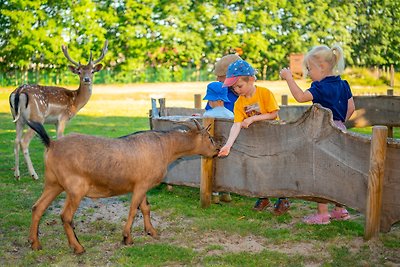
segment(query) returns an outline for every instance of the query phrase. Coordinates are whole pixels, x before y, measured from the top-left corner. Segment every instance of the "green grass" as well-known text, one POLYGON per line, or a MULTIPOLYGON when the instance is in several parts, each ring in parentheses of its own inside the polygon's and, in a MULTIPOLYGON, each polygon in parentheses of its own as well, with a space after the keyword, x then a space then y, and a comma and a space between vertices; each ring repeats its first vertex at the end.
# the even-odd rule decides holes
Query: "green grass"
MULTIPOLYGON (((365 127, 363 128, 351 128, 350 131, 355 132, 361 134, 367 135, 371 135, 372 133, 372 127, 365 127)), ((400 128, 398 127, 394 127, 393 130, 393 137, 396 138, 400 138, 400 128)))
MULTIPOLYGON (((119 209, 112 216, 117 220, 107 219, 92 220, 94 216, 99 214, 102 203, 90 205, 75 216, 76 234, 86 250, 86 254, 79 256, 74 255, 69 247, 57 210, 62 206, 60 202, 65 198, 65 193, 59 196, 42 218, 40 226, 40 237, 43 247, 42 251, 32 251, 27 241, 31 217, 31 208, 41 193, 43 182, 43 146, 35 136, 30 147, 31 158, 40 178, 37 182, 30 179, 26 166, 21 156, 21 181, 15 181, 12 169, 14 164, 13 147, 15 135, 14 125, 6 108, 8 94, 0 92, 0 204, 0 266, 7 266, 155 266, 304 266, 308 265, 325 266, 381 266, 400 263, 400 224, 394 225, 390 233, 381 233, 378 240, 363 242, 364 226, 364 217, 356 211, 350 210, 354 219, 346 222, 336 222, 323 226, 314 226, 306 225, 301 222, 302 217, 315 211, 316 203, 299 200, 293 200, 289 213, 277 218, 269 212, 255 212, 250 210, 256 199, 233 194, 233 201, 205 209, 199 207, 199 189, 180 186, 174 186, 172 191, 168 191, 165 184, 158 186, 148 192, 148 199, 151 205, 153 223, 160 235, 159 241, 143 234, 143 218, 136 218, 137 223, 132 228, 134 246, 122 246, 122 229, 128 212, 120 213, 119 209)), ((135 131, 149 129, 148 117, 132 117, 120 110, 118 106, 103 107, 109 109, 103 112, 89 108, 74 118, 67 126, 66 133, 77 132, 95 135, 113 137, 125 135, 135 131)), ((129 206, 131 195, 127 194, 114 199, 123 206, 129 206)), ((55 133, 53 125, 45 127, 54 139, 55 133)), ((400 138, 399 129, 395 128, 395 136, 400 138)), ((371 129, 362 129, 364 134, 370 134, 371 129)), ((93 102, 93 107, 100 106, 93 102)))

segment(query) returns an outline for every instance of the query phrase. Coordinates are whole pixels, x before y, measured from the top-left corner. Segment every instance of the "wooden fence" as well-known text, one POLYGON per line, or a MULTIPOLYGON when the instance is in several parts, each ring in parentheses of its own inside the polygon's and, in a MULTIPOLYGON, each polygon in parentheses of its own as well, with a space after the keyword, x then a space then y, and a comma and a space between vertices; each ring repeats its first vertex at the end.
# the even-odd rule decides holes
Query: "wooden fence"
MULTIPOLYGON (((323 199, 342 204, 355 209, 366 215, 365 239, 370 239, 379 231, 388 232, 392 224, 400 220, 400 159, 400 140, 387 138, 387 126, 376 126, 373 130, 373 137, 342 131, 333 124, 331 111, 318 105, 312 106, 281 106, 280 117, 284 120, 258 122, 247 129, 242 130, 227 158, 218 158, 212 163, 201 161, 200 157, 190 157, 178 160, 170 166, 164 182, 171 184, 200 187, 202 206, 209 206, 211 191, 227 191, 254 197, 288 197, 315 200, 323 199)), ((379 97, 355 97, 357 109, 356 115, 349 123, 356 125, 373 125, 377 122, 394 127, 400 127, 399 111, 400 97, 385 98, 379 97), (372 107, 379 107, 387 113, 381 113, 372 107), (384 118, 378 118, 377 114, 382 114, 384 118)), ((151 121, 152 129, 163 130, 174 127, 174 122, 193 118, 192 114, 202 112, 197 109, 165 108, 163 117, 152 116, 151 121)), ((219 143, 224 143, 228 137, 232 120, 216 119, 213 123, 214 136, 219 143)))

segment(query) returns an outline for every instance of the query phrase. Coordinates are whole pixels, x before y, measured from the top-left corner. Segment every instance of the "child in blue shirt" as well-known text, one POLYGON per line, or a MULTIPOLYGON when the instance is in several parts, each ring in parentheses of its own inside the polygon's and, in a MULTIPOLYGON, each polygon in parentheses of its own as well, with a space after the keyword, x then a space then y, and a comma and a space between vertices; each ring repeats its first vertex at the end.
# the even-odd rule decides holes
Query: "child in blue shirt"
MULTIPOLYGON (((304 91, 296 84, 289 69, 285 68, 281 70, 280 75, 287 83, 292 94, 297 101, 302 103, 310 101, 321 104, 323 107, 328 108, 332 111, 334 123, 343 130, 346 130, 344 122, 349 119, 355 109, 354 101, 352 95, 349 84, 344 80, 342 80, 339 74, 344 70, 344 59, 343 52, 340 46, 334 46, 331 48, 323 45, 312 48, 305 57, 303 63, 305 67, 305 71, 309 75, 313 82, 308 90, 304 91)), ((316 214, 306 217, 303 221, 308 224, 326 224, 330 223, 330 219, 341 220, 348 220, 350 216, 347 210, 338 204, 329 214, 327 203, 318 203, 318 210, 316 214)))

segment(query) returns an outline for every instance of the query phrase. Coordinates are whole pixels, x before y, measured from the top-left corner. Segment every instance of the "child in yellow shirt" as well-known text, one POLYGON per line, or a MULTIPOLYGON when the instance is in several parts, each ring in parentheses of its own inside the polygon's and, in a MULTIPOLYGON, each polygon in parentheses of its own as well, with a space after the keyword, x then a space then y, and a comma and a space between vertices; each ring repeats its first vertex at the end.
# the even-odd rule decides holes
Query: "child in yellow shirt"
MULTIPOLYGON (((248 128, 254 121, 269 120, 277 120, 279 107, 272 92, 266 88, 257 86, 254 84, 256 79, 256 71, 249 63, 243 60, 237 60, 237 61, 229 65, 224 83, 224 87, 232 87, 239 96, 234 106, 234 124, 232 125, 228 139, 226 143, 221 149, 218 155, 220 157, 228 156, 231 148, 240 132, 241 128, 248 128)), ((275 208, 277 215, 281 215, 289 209, 290 203, 285 199, 279 199, 275 208), (282 208, 286 209, 282 212, 282 208)), ((260 198, 255 205, 253 209, 260 211, 270 205, 268 198, 260 198)))

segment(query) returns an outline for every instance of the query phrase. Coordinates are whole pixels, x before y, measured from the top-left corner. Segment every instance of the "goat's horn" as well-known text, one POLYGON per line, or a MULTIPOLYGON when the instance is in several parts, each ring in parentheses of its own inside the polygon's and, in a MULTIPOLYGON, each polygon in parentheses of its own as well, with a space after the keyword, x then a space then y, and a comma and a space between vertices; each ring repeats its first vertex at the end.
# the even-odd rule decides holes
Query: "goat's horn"
POLYGON ((196 126, 199 131, 202 130, 203 127, 201 126, 199 122, 195 119, 193 120, 196 125, 196 126))

